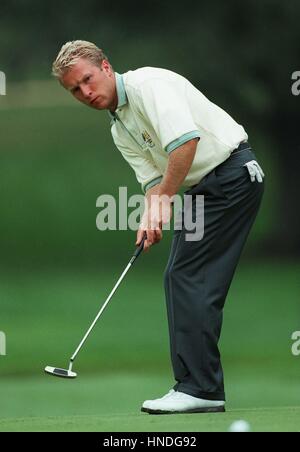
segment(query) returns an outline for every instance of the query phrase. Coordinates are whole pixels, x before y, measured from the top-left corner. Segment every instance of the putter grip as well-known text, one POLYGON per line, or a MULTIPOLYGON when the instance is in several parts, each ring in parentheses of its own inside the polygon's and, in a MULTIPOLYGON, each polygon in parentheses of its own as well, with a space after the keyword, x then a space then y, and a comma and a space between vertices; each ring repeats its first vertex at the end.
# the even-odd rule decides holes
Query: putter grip
POLYGON ((144 247, 144 243, 147 237, 145 233, 140 244, 135 251, 133 256, 130 262, 131 262, 132 265, 134 262, 139 256, 142 252, 144 247))

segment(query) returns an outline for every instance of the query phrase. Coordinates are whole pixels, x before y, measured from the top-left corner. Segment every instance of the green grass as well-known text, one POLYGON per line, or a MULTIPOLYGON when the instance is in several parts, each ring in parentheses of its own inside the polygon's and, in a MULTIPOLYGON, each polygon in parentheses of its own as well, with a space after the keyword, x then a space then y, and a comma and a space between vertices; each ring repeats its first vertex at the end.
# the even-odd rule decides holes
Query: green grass
MULTIPOLYGON (((243 419, 250 423, 252 431, 300 431, 300 405, 287 407, 283 403, 292 401, 282 395, 276 398, 276 385, 273 386, 273 403, 280 405, 266 408, 260 406, 268 400, 258 397, 252 387, 252 402, 251 407, 243 406, 238 399, 237 394, 227 406, 227 414, 202 415, 150 416, 140 412, 140 404, 146 397, 157 396, 164 389, 168 388, 168 380, 164 377, 155 375, 147 376, 132 374, 102 375, 95 377, 88 377, 83 374, 75 381, 67 381, 55 379, 51 377, 38 378, 21 381, 4 381, 1 386, 4 394, 4 403, 10 401, 7 405, 2 406, 1 412, 6 411, 6 416, 0 420, 0 431, 100 431, 104 432, 163 431, 227 431, 231 423, 236 420, 243 419)), ((249 389, 254 384, 244 379, 240 382, 238 389, 249 389)), ((269 382, 265 377, 263 384, 265 388, 270 387, 269 382)), ((234 389, 232 385, 236 379, 233 378, 229 386, 234 389)))
MULTIPOLYGON (((261 389, 255 392, 253 375, 238 382, 238 378, 232 378, 229 388, 233 393, 232 399, 228 404, 226 415, 207 415, 149 416, 139 412, 141 403, 147 397, 154 397, 161 393, 163 389, 168 389, 168 379, 162 376, 154 375, 149 376, 121 373, 91 377, 81 374, 77 381, 65 381, 46 376, 43 378, 3 381, 1 386, 3 392, 1 408, 2 416, 5 411, 5 418, 0 419, 0 431, 226 431, 233 420, 244 419, 250 423, 254 431, 291 431, 300 429, 300 405, 288 408, 283 403, 292 402, 291 398, 282 393, 280 384, 270 386, 270 381, 266 376, 260 381, 261 389), (272 392, 272 401, 262 397, 263 390, 272 392), (248 392, 248 404, 245 395, 240 401, 238 395, 242 389, 248 392), (260 405, 267 402, 280 405, 264 408, 260 405), (252 401, 250 406, 249 399, 250 392, 252 401)), ((296 384, 292 391, 297 394, 296 384)))
POLYGON ((291 333, 299 328, 299 264, 266 263, 241 265, 229 295, 225 311, 224 326, 221 343, 227 395, 227 413, 223 415, 201 415, 152 417, 139 412, 143 400, 157 397, 165 393, 173 383, 169 359, 168 335, 160 266, 149 271, 148 262, 150 255, 143 257, 126 278, 78 358, 75 369, 80 375, 74 382, 57 379, 43 374, 43 368, 47 365, 67 367, 69 358, 106 297, 123 267, 123 263, 107 272, 87 273, 53 271, 51 272, 2 274, 0 278, 1 315, 0 330, 5 332, 7 337, 7 356, 0 358, 1 386, 0 427, 1 431, 168 431, 226 431, 232 421, 242 418, 249 421, 254 431, 296 431, 300 425, 299 358, 291 355, 291 333))
POLYGON ((143 414, 138 415, 130 413, 121 415, 83 416, 31 418, 21 418, 13 420, 0 420, 0 431, 11 432, 227 432, 231 424, 235 421, 240 419, 247 420, 251 428, 251 432, 300 432, 299 420, 300 418, 300 408, 288 407, 279 409, 235 410, 224 414, 192 415, 174 415, 154 417, 143 414))

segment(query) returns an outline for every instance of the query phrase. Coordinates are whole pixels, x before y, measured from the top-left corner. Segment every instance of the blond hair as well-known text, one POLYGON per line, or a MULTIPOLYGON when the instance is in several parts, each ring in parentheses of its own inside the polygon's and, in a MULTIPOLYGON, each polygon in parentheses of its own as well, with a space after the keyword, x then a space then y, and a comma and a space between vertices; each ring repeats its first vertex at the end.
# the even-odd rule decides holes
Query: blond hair
POLYGON ((77 63, 80 58, 84 58, 88 60, 92 63, 100 67, 103 60, 107 58, 101 49, 94 44, 90 42, 81 40, 74 40, 76 41, 71 41, 64 44, 59 52, 57 57, 53 64, 52 69, 52 74, 55 78, 60 79, 67 70, 77 63))

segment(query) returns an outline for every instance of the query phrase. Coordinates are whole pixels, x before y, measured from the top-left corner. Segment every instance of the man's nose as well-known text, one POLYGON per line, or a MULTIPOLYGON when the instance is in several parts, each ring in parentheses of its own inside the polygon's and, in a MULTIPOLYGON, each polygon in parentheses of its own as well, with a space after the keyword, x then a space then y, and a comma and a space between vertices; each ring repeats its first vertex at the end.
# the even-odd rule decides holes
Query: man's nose
POLYGON ((92 91, 89 86, 82 86, 81 89, 82 93, 84 97, 84 98, 89 99, 92 97, 92 91))

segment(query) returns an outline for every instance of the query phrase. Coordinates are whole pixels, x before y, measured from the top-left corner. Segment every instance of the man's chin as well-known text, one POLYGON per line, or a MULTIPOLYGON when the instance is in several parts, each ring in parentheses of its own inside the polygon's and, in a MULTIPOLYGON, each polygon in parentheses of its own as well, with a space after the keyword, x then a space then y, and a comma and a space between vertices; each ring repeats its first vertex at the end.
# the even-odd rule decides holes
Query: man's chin
POLYGON ((103 110, 107 109, 107 107, 100 105, 96 103, 94 104, 88 104, 89 107, 93 109, 99 110, 103 110))
POLYGON ((104 110, 108 108, 108 107, 103 99, 102 100, 98 99, 97 99, 92 103, 88 103, 84 102, 88 107, 99 110, 104 110))

